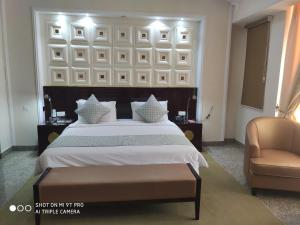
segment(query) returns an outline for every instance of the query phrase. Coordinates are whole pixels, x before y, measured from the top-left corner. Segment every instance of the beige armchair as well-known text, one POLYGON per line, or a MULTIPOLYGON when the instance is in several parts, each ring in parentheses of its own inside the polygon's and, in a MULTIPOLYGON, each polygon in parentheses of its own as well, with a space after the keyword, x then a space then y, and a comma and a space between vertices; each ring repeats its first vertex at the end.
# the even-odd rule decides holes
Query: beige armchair
POLYGON ((255 195, 257 189, 272 189, 292 191, 300 192, 300 124, 284 118, 262 117, 261 118, 257 118, 249 122, 246 129, 246 147, 244 159, 244 172, 247 178, 247 181, 252 190, 252 194, 255 195))

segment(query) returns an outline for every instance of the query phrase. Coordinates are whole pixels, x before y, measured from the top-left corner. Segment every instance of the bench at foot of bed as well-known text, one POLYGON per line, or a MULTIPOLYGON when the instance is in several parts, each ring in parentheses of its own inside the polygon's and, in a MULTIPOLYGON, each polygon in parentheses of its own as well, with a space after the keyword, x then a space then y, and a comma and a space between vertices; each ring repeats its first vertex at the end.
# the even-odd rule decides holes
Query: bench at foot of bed
MULTIPOLYGON (((115 166, 100 166, 80 167, 48 168, 41 176, 33 186, 35 207, 39 203, 70 203, 74 202, 79 203, 112 203, 137 202, 195 202, 195 219, 199 220, 200 207, 201 179, 190 164, 160 164, 158 165, 137 165, 115 166)), ((39 225, 41 221, 41 214, 37 213, 35 215, 36 225, 39 225)))

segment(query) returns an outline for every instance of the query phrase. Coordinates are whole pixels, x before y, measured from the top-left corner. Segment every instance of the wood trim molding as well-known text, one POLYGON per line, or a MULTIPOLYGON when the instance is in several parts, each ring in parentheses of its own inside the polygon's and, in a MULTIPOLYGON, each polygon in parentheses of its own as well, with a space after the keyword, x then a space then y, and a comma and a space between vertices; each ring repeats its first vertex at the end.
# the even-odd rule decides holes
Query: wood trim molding
POLYGON ((226 144, 236 144, 241 146, 243 146, 241 147, 246 146, 235 139, 227 138, 229 139, 224 139, 224 141, 215 141, 207 142, 203 142, 203 147, 214 146, 222 146, 226 144))

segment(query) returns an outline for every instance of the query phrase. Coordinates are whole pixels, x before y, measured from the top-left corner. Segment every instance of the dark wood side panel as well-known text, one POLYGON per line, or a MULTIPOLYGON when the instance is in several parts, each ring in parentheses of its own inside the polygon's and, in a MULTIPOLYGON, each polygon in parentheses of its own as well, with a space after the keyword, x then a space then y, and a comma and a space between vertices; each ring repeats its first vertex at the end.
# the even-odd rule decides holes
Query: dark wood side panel
POLYGON ((74 111, 77 107, 76 100, 81 99, 87 99, 92 93, 101 101, 117 101, 117 118, 132 118, 132 114, 130 104, 133 101, 145 101, 152 93, 156 96, 158 100, 168 100, 169 115, 169 119, 173 121, 179 110, 186 111, 188 99, 190 98, 189 119, 195 119, 196 113, 196 99, 192 100, 193 95, 197 96, 197 88, 140 88, 118 87, 67 87, 63 86, 59 87, 55 86, 43 86, 44 94, 48 94, 51 98, 53 103, 53 107, 59 111, 66 111, 66 116, 77 121, 77 116, 74 111))

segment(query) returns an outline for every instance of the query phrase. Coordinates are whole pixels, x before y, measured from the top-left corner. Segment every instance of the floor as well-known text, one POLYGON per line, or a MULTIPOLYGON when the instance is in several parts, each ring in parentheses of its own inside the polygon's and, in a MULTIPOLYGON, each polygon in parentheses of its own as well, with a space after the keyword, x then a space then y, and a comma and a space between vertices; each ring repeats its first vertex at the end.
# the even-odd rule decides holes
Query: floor
POLYGON ((12 151, 6 155, 3 159, 0 159, 0 208, 11 198, 15 195, 15 194, 32 175, 34 171, 35 162, 37 157, 35 152, 31 151, 12 151))
MULTIPOLYGON (((2 207, 23 185, 28 178, 31 177, 34 171, 35 163, 37 157, 35 153, 31 151, 15 151, 8 154, 5 158, 0 160, 0 207, 2 207)), ((256 196, 262 200, 265 205, 269 208, 271 212, 287 225, 300 225, 300 194, 297 193, 266 191, 259 191, 256 196)), ((247 187, 244 175, 243 174, 243 148, 241 145, 233 144, 227 144, 224 146, 211 146, 206 148, 209 154, 229 173, 243 186, 247 187)))
MULTIPOLYGON (((287 192, 275 191, 261 191, 261 190, 257 192, 257 197, 262 200, 265 205, 270 209, 270 211, 284 223, 287 225, 300 225, 300 193, 287 192)), ((244 158, 243 146, 236 144, 227 144, 224 146, 211 146, 206 148, 214 160, 218 163, 239 182, 239 183, 247 188, 246 181, 245 177, 243 173, 243 156, 244 158), (226 154, 223 153, 226 152, 226 154)))

